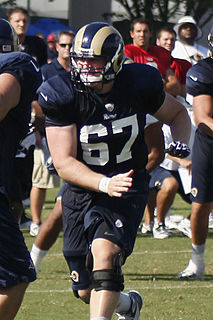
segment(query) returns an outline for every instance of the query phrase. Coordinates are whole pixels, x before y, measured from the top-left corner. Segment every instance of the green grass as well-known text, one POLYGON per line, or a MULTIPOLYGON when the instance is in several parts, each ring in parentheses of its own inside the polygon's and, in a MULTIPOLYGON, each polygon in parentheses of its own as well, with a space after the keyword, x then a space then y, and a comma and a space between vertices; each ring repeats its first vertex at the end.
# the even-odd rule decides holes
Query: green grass
MULTIPOLYGON (((211 229, 208 236, 207 245, 205 256, 206 260, 206 272, 205 279, 201 281, 194 281, 190 282, 178 280, 177 275, 186 265, 191 255, 191 240, 177 232, 174 232, 171 238, 163 240, 154 239, 149 235, 143 235, 139 232, 136 242, 134 251, 127 261, 123 269, 125 280, 125 290, 133 289, 137 290, 143 295, 144 305, 141 314, 141 319, 148 320, 213 320, 213 261, 212 257, 213 247, 213 230, 211 229)), ((41 265, 41 270, 36 281, 30 284, 25 295, 23 303, 16 318, 18 320, 82 320, 89 319, 88 305, 86 305, 74 297, 71 289, 68 268, 62 254, 62 232, 55 244, 50 250, 49 253, 44 259, 41 265)), ((172 212, 172 213, 187 216, 190 212, 190 206, 184 202, 177 195, 172 212)), ((48 192, 44 209, 42 215, 44 221, 54 204, 54 200, 57 190, 55 189, 48 192)), ((25 240, 30 251, 34 239, 30 236, 28 231, 24 231, 25 240)))

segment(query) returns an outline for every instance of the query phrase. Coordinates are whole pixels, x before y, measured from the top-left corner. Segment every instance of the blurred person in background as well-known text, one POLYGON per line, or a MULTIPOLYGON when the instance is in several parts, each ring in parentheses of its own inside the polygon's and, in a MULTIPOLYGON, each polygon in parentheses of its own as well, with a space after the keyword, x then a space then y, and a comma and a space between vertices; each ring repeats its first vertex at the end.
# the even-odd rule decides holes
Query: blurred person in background
POLYGON ((134 62, 147 64, 152 66, 158 69, 162 76, 164 84, 165 91, 175 96, 181 93, 181 88, 178 80, 174 73, 170 67, 171 62, 170 59, 170 53, 163 48, 155 45, 151 45, 150 43, 152 36, 152 26, 150 22, 142 18, 137 18, 132 21, 130 28, 130 35, 133 40, 132 44, 125 45, 125 55, 134 61, 134 62))
MULTIPOLYGON (((185 98, 186 92, 186 86, 185 88, 186 80, 186 74, 188 70, 192 65, 189 61, 185 60, 186 59, 174 58, 171 54, 171 62, 170 67, 178 79, 181 86, 181 90, 180 95, 185 98)), ((176 33, 173 29, 173 28, 168 26, 164 26, 157 30, 156 35, 156 44, 161 47, 165 48, 167 50, 171 53, 174 48, 175 44, 176 37, 176 33)))
MULTIPOLYGON (((46 189, 53 188, 59 186, 59 177, 55 174, 50 174, 47 167, 47 163, 44 159, 44 153, 45 149, 47 153, 46 158, 47 160, 50 156, 46 140, 44 126, 44 115, 39 105, 37 103, 35 116, 40 123, 40 129, 37 133, 37 145, 34 154, 34 165, 32 177, 32 187, 30 195, 30 205, 32 217, 32 223, 30 227, 30 232, 31 236, 37 236, 41 225, 41 217, 42 211, 46 196, 46 189), (44 151, 44 144, 46 146, 44 151)), ((47 64, 43 65, 41 69, 44 81, 58 74, 65 72, 70 72, 70 50, 74 36, 74 32, 64 30, 59 33, 58 40, 56 44, 56 49, 58 54, 57 58, 54 58, 52 62, 47 64)))
MULTIPOLYGON (((11 187, 11 206, 14 213, 20 222, 21 228, 29 228, 32 220, 28 218, 25 214, 22 201, 29 197, 32 184, 33 155, 34 146, 35 146, 36 137, 34 132, 32 132, 31 137, 31 146, 28 145, 25 154, 20 157, 20 153, 16 158, 16 165, 17 167, 14 173, 14 188, 11 187)), ((21 7, 13 7, 8 10, 8 20, 11 24, 15 30, 18 36, 19 42, 19 50, 27 53, 31 55, 38 63, 40 67, 47 62, 47 47, 46 42, 42 39, 36 36, 28 36, 26 35, 29 23, 29 16, 28 11, 21 7)), ((33 107, 34 102, 32 102, 32 111, 33 107)))
POLYGON ((32 36, 26 35, 28 29, 29 21, 29 16, 28 11, 21 7, 12 7, 12 8, 8 10, 7 17, 8 15, 8 20, 14 28, 19 38, 20 50, 29 54, 35 58, 39 65, 40 66, 41 66, 46 63, 47 63, 47 46, 44 40, 37 36, 32 36))
POLYGON ((207 57, 208 55, 208 49, 205 47, 197 43, 197 40, 201 38, 202 36, 202 32, 193 17, 189 16, 185 16, 181 18, 180 18, 178 22, 174 27, 174 29, 177 35, 177 39, 175 42, 175 46, 173 50, 172 51, 172 56, 175 58, 179 58, 188 60, 191 64, 195 64, 200 60, 207 57))
POLYGON ((47 61, 48 63, 52 62, 52 60, 58 56, 58 53, 56 48, 57 40, 55 34, 52 33, 47 36, 47 47, 48 45, 47 52, 47 56, 48 54, 47 61))

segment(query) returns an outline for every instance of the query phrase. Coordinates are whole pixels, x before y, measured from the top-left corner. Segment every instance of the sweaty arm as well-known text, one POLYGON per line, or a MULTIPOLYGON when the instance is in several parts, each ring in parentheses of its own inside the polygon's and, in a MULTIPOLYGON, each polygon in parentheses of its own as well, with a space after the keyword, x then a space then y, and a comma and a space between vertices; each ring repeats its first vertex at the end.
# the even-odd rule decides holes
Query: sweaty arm
POLYGON ((189 117, 187 111, 183 105, 179 103, 176 99, 167 93, 164 102, 155 114, 153 114, 158 120, 169 125, 170 127, 173 139, 177 141, 180 141, 187 144, 189 140, 191 131, 191 122, 189 117))
POLYGON ((20 99, 21 93, 21 88, 19 83, 17 79, 12 75, 8 73, 4 73, 0 75, 0 121, 2 121, 11 109, 18 105, 20 99))
POLYGON ((121 197, 123 192, 128 192, 128 191, 132 184, 132 180, 131 175, 133 174, 133 170, 123 174, 119 174, 112 177, 113 178, 108 178, 101 174, 97 173, 93 171, 87 166, 83 163, 76 159, 78 139, 77 141, 77 133, 76 124, 66 126, 51 126, 46 128, 46 132, 47 136, 48 144, 53 161, 55 167, 60 177, 75 184, 83 188, 91 190, 98 192, 102 191, 110 195, 110 196, 121 197))
POLYGON ((193 98, 193 103, 194 117, 196 124, 200 130, 201 130, 213 138, 213 97, 209 95, 199 95, 194 97, 193 98))

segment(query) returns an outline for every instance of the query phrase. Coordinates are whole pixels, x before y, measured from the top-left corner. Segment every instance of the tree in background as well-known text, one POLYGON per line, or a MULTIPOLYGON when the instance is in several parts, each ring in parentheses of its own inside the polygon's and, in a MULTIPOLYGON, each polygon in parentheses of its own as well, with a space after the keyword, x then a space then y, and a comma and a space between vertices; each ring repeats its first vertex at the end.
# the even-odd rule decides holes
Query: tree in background
POLYGON ((8 1, 3 1, 0 5, 0 9, 4 8, 9 5, 11 6, 15 6, 16 4, 16 0, 6 0, 8 1))
POLYGON ((155 21, 159 21, 165 24, 171 22, 177 15, 181 16, 185 15, 189 15, 193 16, 198 23, 203 17, 201 28, 213 17, 213 0, 113 0, 118 3, 124 8, 126 12, 125 16, 117 13, 107 14, 104 16, 112 16, 122 18, 126 18, 129 20, 142 16, 152 22, 155 21))

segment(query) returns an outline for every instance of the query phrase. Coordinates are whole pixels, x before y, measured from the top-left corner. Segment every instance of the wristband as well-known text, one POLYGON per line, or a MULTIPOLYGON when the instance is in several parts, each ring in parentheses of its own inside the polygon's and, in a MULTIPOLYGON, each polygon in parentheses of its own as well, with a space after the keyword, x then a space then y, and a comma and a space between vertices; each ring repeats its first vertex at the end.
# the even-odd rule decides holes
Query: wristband
POLYGON ((99 191, 106 193, 108 193, 108 187, 110 180, 110 178, 106 177, 102 177, 99 182, 99 183, 98 187, 99 191))

